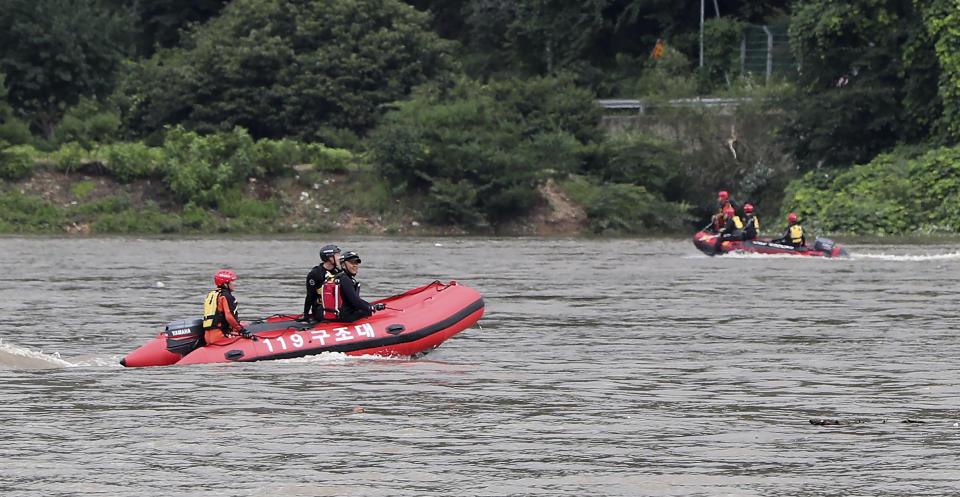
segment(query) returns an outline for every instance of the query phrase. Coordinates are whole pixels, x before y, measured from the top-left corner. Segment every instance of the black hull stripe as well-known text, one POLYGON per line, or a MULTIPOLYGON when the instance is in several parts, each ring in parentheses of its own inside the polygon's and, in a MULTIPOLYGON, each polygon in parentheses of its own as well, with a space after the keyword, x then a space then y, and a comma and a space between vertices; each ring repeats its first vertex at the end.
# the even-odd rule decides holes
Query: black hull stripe
POLYGON ((294 350, 280 353, 247 358, 240 358, 234 362, 252 362, 264 360, 271 360, 295 358, 310 355, 314 355, 324 352, 340 352, 344 353, 367 349, 373 349, 403 343, 416 341, 445 330, 455 325, 472 314, 484 308, 484 302, 481 298, 449 317, 433 324, 415 331, 402 333, 398 335, 390 336, 355 342, 294 350))

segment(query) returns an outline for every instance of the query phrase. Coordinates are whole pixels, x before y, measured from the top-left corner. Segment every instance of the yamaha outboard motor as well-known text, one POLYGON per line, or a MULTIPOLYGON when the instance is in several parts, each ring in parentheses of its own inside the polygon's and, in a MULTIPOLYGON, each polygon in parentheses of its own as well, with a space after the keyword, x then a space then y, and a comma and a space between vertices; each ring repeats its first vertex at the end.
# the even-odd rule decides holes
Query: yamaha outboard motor
POLYGON ((834 241, 826 238, 817 238, 813 245, 813 249, 824 252, 828 257, 847 257, 848 253, 842 248, 837 248, 834 241))
POLYGON ((167 350, 176 354, 185 355, 200 346, 205 345, 204 341, 203 318, 190 318, 172 322, 167 324, 165 330, 167 350))
POLYGON ((812 246, 814 250, 822 251, 827 253, 831 253, 835 245, 835 244, 832 240, 825 238, 817 238, 812 246))

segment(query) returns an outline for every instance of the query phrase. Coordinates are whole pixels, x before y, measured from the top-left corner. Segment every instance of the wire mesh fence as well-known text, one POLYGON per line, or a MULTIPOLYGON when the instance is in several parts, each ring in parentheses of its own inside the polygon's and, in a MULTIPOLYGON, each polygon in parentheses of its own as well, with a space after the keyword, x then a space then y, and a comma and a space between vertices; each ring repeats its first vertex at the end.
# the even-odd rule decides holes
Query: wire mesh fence
POLYGON ((785 75, 795 71, 795 63, 789 45, 789 37, 786 27, 777 26, 749 25, 744 28, 740 51, 741 73, 745 75, 749 74, 764 75, 767 81, 775 74, 785 75))

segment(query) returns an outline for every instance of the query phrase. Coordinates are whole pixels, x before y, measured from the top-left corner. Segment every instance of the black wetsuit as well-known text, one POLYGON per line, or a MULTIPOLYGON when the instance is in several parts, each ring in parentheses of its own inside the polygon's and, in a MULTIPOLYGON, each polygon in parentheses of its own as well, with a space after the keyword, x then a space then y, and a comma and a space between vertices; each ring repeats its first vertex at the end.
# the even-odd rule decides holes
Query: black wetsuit
POLYGON ((372 315, 372 308, 371 304, 360 298, 359 293, 360 283, 352 276, 346 272, 340 272, 336 277, 337 281, 340 286, 340 294, 342 301, 342 305, 340 309, 340 316, 336 321, 351 322, 372 315))
POLYGON ((327 270, 323 265, 318 265, 313 268, 306 277, 306 294, 303 313, 304 317, 309 317, 317 321, 322 320, 323 310, 319 301, 321 287, 327 278, 338 274, 343 271, 336 267, 331 270, 327 270))
POLYGON ((799 226, 800 232, 799 243, 795 243, 791 235, 791 228, 799 225, 799 221, 794 221, 796 222, 789 223, 782 238, 772 241, 775 243, 794 246, 795 249, 805 249, 806 247, 805 234, 803 233, 802 226, 799 226))
POLYGON ((756 225, 756 217, 752 214, 746 214, 744 221, 743 240, 752 240, 758 238, 758 231, 756 225))

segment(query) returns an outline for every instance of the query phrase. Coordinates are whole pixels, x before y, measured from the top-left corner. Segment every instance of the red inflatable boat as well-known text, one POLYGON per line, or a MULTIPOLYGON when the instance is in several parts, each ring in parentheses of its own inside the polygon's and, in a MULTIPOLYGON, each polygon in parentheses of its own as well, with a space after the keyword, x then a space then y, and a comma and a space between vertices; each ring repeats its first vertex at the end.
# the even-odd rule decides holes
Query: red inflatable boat
POLYGON ((135 350, 121 360, 121 364, 128 367, 157 366, 184 364, 255 361, 294 358, 326 352, 340 352, 349 355, 410 356, 430 351, 452 336, 476 323, 484 312, 484 300, 477 291, 454 281, 447 284, 435 282, 377 302, 384 303, 387 309, 376 312, 370 317, 349 323, 333 322, 297 322, 298 315, 276 316, 245 325, 252 338, 236 337, 195 348, 203 332, 201 318, 183 320, 171 323, 154 339, 135 350))
POLYGON ((846 251, 831 240, 824 238, 817 238, 812 245, 808 244, 802 247, 795 247, 774 242, 770 239, 741 240, 724 240, 718 247, 716 243, 718 234, 707 230, 698 232, 694 236, 694 245, 701 251, 710 256, 731 252, 743 252, 769 254, 785 254, 820 257, 848 257, 849 255, 846 251))

